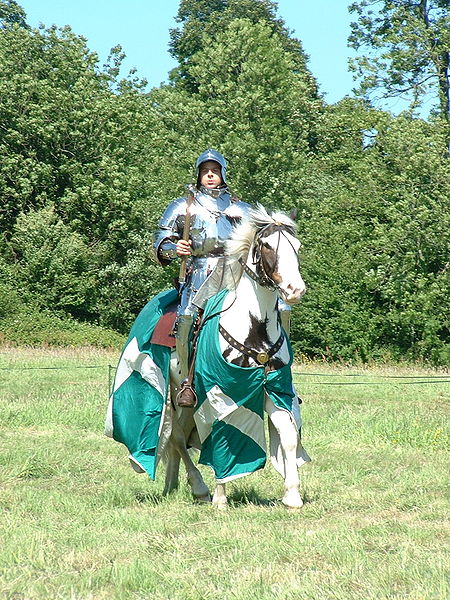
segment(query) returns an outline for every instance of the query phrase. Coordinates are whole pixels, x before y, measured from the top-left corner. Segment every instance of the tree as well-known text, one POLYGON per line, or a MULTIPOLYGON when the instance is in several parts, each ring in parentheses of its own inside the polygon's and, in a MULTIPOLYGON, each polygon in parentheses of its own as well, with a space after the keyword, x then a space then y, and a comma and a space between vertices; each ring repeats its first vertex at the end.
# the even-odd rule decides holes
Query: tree
POLYGON ((194 55, 202 49, 208 49, 209 42, 216 39, 235 19, 248 19, 252 24, 264 23, 269 26, 272 32, 277 34, 285 50, 291 54, 294 62, 293 68, 300 72, 305 72, 307 59, 299 40, 291 36, 291 32, 285 27, 284 21, 276 16, 277 3, 269 0, 181 0, 176 20, 182 27, 170 30, 170 41, 169 45, 171 55, 179 61, 179 66, 173 71, 171 76, 173 81, 181 82, 192 91, 196 91, 195 84, 189 74, 189 66, 194 55))
POLYGON ((204 40, 205 47, 192 56, 186 71, 197 90, 193 93, 180 86, 166 86, 149 94, 160 121, 159 135, 165 130, 166 147, 188 171, 199 152, 210 145, 216 147, 230 159, 230 178, 235 192, 250 203, 264 202, 273 207, 291 209, 294 199, 302 194, 307 158, 316 144, 315 123, 323 107, 322 101, 317 98, 315 83, 308 69, 298 73, 292 54, 285 50, 281 37, 265 22, 254 24, 249 19, 236 19, 212 39, 204 40))
MULTIPOLYGON (((111 271, 122 272, 137 244, 138 233, 149 244, 147 224, 150 220, 148 206, 154 188, 147 180, 148 166, 146 159, 152 164, 149 144, 153 141, 157 150, 157 118, 148 108, 139 81, 117 81, 114 67, 102 72, 97 71, 97 56, 88 50, 84 39, 74 34, 69 28, 32 29, 14 26, 0 30, 0 216, 3 252, 16 267, 16 281, 21 283, 24 292, 34 289, 42 304, 69 312, 78 318, 101 319, 111 326, 110 312, 100 313, 108 297, 110 306, 117 300, 117 290, 110 276, 111 271), (52 249, 63 257, 66 250, 84 245, 90 261, 82 261, 63 276, 45 277, 45 286, 55 288, 55 293, 46 292, 40 287, 37 265, 28 265, 33 257, 32 251, 22 252, 23 240, 17 237, 16 226, 18 221, 25 223, 28 216, 45 224, 45 211, 51 204, 60 233, 65 226, 62 244, 52 245, 56 226, 42 226, 36 239, 39 246, 52 249), (13 235, 16 241, 12 258, 9 251, 13 235), (84 267, 89 270, 89 286, 83 271, 84 267), (73 302, 70 298, 74 289, 78 290, 73 302)), ((132 311, 141 307, 150 293, 151 279, 146 272, 128 291, 130 310, 123 319, 132 318, 132 311)), ((40 255, 51 271, 56 272, 57 256, 49 262, 46 255, 40 255)), ((113 57, 115 67, 121 56, 118 50, 113 57)))
POLYGON ((450 328, 448 308, 448 292, 450 285, 450 167, 448 159, 442 151, 447 128, 402 116, 396 119, 388 120, 380 126, 376 142, 369 152, 373 166, 371 178, 373 187, 378 189, 381 210, 373 221, 366 282, 368 290, 374 298, 376 319, 378 323, 380 344, 392 348, 404 355, 423 358, 439 364, 447 364, 450 358, 450 328))
POLYGON ((23 8, 17 4, 14 0, 0 0, 0 29, 10 28, 15 24, 21 27, 28 28, 26 21, 26 14, 23 8))
POLYGON ((349 11, 357 15, 357 21, 352 23, 349 44, 356 50, 365 50, 366 54, 351 61, 351 67, 362 80, 359 92, 368 96, 374 91, 379 91, 383 97, 408 97, 412 110, 420 106, 427 94, 432 93, 438 100, 437 104, 439 115, 450 124, 450 0, 363 0, 350 4, 349 11))
POLYGON ((86 318, 92 311, 92 301, 94 277, 91 268, 92 254, 80 235, 74 232, 58 218, 51 203, 44 208, 19 215, 14 227, 9 247, 13 257, 11 270, 15 277, 15 284, 21 291, 23 297, 35 305, 69 313, 80 319, 86 318))
POLYGON ((63 193, 72 187, 74 163, 91 163, 99 152, 97 130, 101 130, 92 114, 92 105, 98 103, 98 98, 108 96, 107 84, 93 71, 97 56, 88 52, 84 40, 76 36, 68 29, 60 32, 54 27, 47 32, 14 27, 9 29, 0 30, 0 68, 2 75, 0 82, 0 126, 2 134, 0 138, 0 193, 1 197, 0 224, 2 231, 9 233, 18 214, 33 207, 41 207, 49 200, 55 201, 58 210, 63 193))

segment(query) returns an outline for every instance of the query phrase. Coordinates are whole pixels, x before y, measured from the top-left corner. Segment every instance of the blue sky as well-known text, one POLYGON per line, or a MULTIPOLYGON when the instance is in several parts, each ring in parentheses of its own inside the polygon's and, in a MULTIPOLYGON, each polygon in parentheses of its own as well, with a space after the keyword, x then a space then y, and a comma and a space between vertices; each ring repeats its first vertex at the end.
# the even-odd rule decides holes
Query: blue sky
MULTIPOLYGON (((136 68, 140 77, 148 79, 150 86, 158 86, 167 79, 169 71, 177 64, 168 53, 169 29, 177 27, 175 19, 179 6, 179 0, 16 0, 26 10, 28 23, 33 27, 43 23, 46 27, 55 24, 59 26, 70 25, 74 32, 87 38, 87 46, 99 55, 100 65, 105 62, 111 48, 120 43, 126 55, 121 76, 126 76, 129 69, 136 68)), ((320 90, 328 104, 335 103, 347 95, 351 95, 355 83, 348 69, 348 58, 355 55, 354 51, 346 46, 353 16, 348 13, 349 0, 278 0, 278 16, 282 18, 295 37, 300 39, 309 58, 309 68, 318 81, 320 90)), ((407 107, 407 103, 398 99, 378 103, 378 107, 397 114, 407 107)))
MULTIPOLYGON (((76 33, 88 38, 88 48, 97 52, 103 64, 111 47, 121 44, 127 57, 124 65, 126 69, 136 67, 140 76, 147 78, 151 86, 159 86, 161 82, 166 81, 169 70, 177 64, 168 54, 169 29, 177 26, 175 20, 180 0, 88 0, 17 0, 27 13, 29 25, 36 26, 41 22, 48 26, 55 24, 59 26, 69 24, 76 33)), ((347 8, 350 0, 278 0, 278 15, 301 41, 306 52, 310 58, 309 67, 316 78, 327 102, 334 103, 350 93, 354 84, 352 76, 347 69, 347 59, 351 52, 347 47, 347 39, 351 20, 347 8)))

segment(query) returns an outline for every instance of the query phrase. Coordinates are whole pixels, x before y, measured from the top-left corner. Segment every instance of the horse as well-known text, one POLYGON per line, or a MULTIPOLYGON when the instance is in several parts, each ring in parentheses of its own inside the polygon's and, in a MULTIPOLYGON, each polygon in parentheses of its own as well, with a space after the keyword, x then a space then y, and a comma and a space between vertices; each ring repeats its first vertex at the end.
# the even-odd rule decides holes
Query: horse
MULTIPOLYGON (((280 296, 289 306, 298 303, 305 290, 305 285, 299 270, 298 255, 300 244, 297 238, 296 224, 282 212, 269 213, 259 204, 251 213, 249 220, 237 226, 231 239, 227 242, 221 279, 228 277, 228 285, 222 294, 221 303, 212 309, 213 314, 205 312, 196 343, 201 347, 206 321, 212 335, 216 337, 220 354, 219 359, 232 368, 240 367, 246 376, 255 374, 266 382, 282 372, 289 377, 281 383, 286 387, 271 395, 265 390, 262 402, 269 419, 269 430, 274 439, 272 462, 284 479, 284 494, 281 503, 290 508, 300 508, 303 503, 300 491, 298 466, 310 460, 300 441, 300 412, 299 401, 292 384, 290 367, 292 355, 286 333, 282 327, 278 307, 280 296), (273 400, 287 393, 292 405, 287 410, 273 400)), ((209 393, 212 399, 205 410, 203 405, 195 409, 175 407, 174 399, 181 383, 176 357, 173 353, 170 365, 170 395, 169 406, 172 422, 166 452, 166 474, 164 494, 169 494, 178 486, 180 459, 184 462, 193 497, 199 501, 211 502, 210 492, 189 453, 188 447, 201 448, 214 426, 229 424, 232 431, 241 426, 238 422, 240 411, 230 412, 233 399, 222 393, 220 380, 209 393), (215 411, 219 403, 223 408, 225 402, 225 413, 220 416, 215 411)), ((218 477, 216 472, 216 486, 211 503, 220 510, 227 506, 226 483, 242 474, 218 477)), ((203 343, 203 356, 197 356, 195 366, 197 376, 199 359, 206 366, 211 359, 211 341, 203 343)), ((259 417, 242 407, 243 419, 260 421, 259 417)), ((203 380, 196 377, 196 387, 204 387, 203 380)), ((216 377, 214 371, 209 377, 216 377)))

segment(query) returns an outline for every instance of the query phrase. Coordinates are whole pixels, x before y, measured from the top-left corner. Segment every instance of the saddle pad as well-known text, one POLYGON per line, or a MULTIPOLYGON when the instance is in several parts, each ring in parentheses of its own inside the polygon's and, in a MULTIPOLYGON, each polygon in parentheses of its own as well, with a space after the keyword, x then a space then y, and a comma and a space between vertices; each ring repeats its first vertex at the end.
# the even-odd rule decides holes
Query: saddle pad
POLYGON ((176 344, 176 339, 173 333, 173 330, 177 314, 178 301, 169 306, 164 314, 160 318, 157 323, 154 330, 150 341, 151 343, 171 348, 175 348, 176 344))

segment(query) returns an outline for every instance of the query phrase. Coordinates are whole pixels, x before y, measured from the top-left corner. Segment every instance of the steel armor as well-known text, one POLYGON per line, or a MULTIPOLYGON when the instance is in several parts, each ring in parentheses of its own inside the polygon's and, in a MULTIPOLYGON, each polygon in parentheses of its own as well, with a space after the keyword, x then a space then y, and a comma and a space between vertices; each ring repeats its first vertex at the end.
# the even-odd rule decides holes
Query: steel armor
MULTIPOLYGON (((208 189, 202 186, 196 191, 194 201, 191 206, 190 238, 192 242, 192 255, 187 259, 186 282, 181 292, 181 300, 178 315, 192 315, 195 311, 192 302, 193 298, 218 263, 219 258, 223 256, 225 243, 231 236, 233 226, 248 216, 250 208, 248 204, 232 197, 229 188, 225 185, 215 189, 208 189)), ((168 206, 159 223, 159 227, 154 238, 154 248, 158 261, 164 266, 177 257, 176 250, 176 242, 182 238, 187 204, 187 199, 183 197, 175 200, 168 206)), ((201 163, 211 160, 215 161, 221 166, 222 182, 226 182, 226 162, 223 156, 215 150, 209 149, 201 154, 196 163, 196 174, 197 180, 201 163)))

